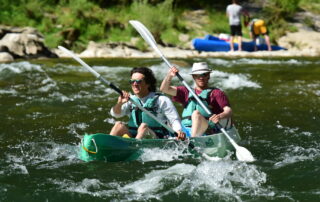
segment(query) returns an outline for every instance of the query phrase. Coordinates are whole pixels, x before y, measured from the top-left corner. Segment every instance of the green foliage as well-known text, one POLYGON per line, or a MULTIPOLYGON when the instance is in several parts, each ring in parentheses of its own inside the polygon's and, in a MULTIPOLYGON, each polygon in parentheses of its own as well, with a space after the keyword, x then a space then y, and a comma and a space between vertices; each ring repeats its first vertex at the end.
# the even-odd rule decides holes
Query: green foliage
POLYGON ((181 42, 179 40, 179 33, 176 29, 172 28, 166 30, 161 33, 161 39, 167 43, 168 44, 182 45, 181 44, 181 42))
MULTIPOLYGON (((225 6, 231 3, 231 0, 217 0, 213 2, 205 0, 192 0, 188 1, 182 0, 13 0, 1 0, 0 9, 0 24, 15 26, 32 26, 39 30, 45 37, 45 42, 48 47, 54 48, 61 44, 65 45, 76 51, 83 49, 90 40, 98 42, 129 42, 133 36, 139 38, 135 45, 142 50, 146 50, 148 46, 127 21, 134 19, 138 20, 145 24, 152 33, 158 43, 165 44, 171 44, 181 46, 187 44, 186 39, 180 42, 179 38, 182 34, 189 35, 189 41, 195 37, 201 37, 208 34, 230 33, 227 17, 225 15, 225 6), (206 11, 206 14, 202 15, 200 20, 196 16, 194 22, 190 22, 190 16, 184 16, 186 12, 191 13, 198 8, 206 11), (71 36, 70 32, 75 32, 75 35, 71 36)), ((262 17, 268 22, 271 38, 275 40, 289 30, 294 31, 293 27, 288 26, 287 20, 298 10, 299 5, 304 8, 320 8, 320 4, 319 0, 269 0, 262 17)), ((243 30, 245 37, 249 36, 245 27, 243 30)), ((305 19, 305 23, 312 25, 310 19, 305 19)), ((253 1, 251 0, 241 1, 241 3, 253 1)))
POLYGON ((289 25, 287 21, 291 19, 295 13, 299 8, 299 4, 301 0, 269 0, 265 8, 263 10, 263 15, 267 23, 270 34, 271 41, 275 43, 278 38, 284 35, 288 31, 293 30, 289 25))
POLYGON ((320 0, 301 0, 300 3, 300 7, 304 9, 312 12, 316 14, 320 14, 320 0))
POLYGON ((131 37, 131 31, 132 30, 128 29, 112 28, 108 33, 107 38, 108 36, 107 41, 110 42, 119 42, 130 41, 131 37))
POLYGON ((147 3, 147 0, 137 0, 132 4, 131 9, 131 15, 132 19, 135 19, 140 21, 145 25, 147 26, 150 31, 151 31, 155 38, 158 43, 161 39, 161 33, 165 30, 173 26, 174 17, 174 13, 172 9, 172 4, 173 0, 166 0, 162 3, 158 4, 154 6, 147 3))
POLYGON ((210 23, 208 23, 205 27, 205 29, 209 31, 209 33, 218 33, 216 34, 223 33, 229 33, 230 31, 230 30, 227 18, 225 12, 226 11, 221 11, 213 10, 211 11, 207 11, 211 14, 209 14, 209 19, 210 23))
POLYGON ((264 9, 264 13, 265 11, 267 17, 271 20, 290 19, 298 9, 300 0, 269 0, 265 8, 264 9))

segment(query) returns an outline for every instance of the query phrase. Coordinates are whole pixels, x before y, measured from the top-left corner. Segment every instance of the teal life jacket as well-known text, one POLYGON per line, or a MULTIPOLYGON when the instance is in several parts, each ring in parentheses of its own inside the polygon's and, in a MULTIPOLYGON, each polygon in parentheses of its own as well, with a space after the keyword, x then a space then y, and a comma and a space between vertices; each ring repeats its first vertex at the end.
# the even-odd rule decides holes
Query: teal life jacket
MULTIPOLYGON (((206 112, 197 101, 191 93, 190 92, 188 98, 188 102, 184 107, 184 109, 182 115, 182 124, 187 127, 191 127, 192 125, 191 114, 192 116, 193 111, 198 110, 204 117, 208 119, 210 116, 211 115, 206 113, 206 112)), ((209 104, 209 99, 211 92, 216 88, 210 88, 203 90, 198 96, 205 106, 209 109, 210 109, 209 104)))
MULTIPOLYGON (((211 115, 212 114, 207 114, 206 112, 197 101, 191 93, 190 92, 188 98, 188 102, 185 106, 182 115, 182 125, 186 127, 192 127, 192 122, 191 118, 193 111, 197 110, 208 120, 211 115)), ((209 104, 209 100, 211 92, 217 88, 210 88, 203 90, 198 96, 205 106, 210 110, 211 106, 209 104)), ((211 121, 207 124, 209 124, 208 128, 205 133, 207 135, 213 134, 214 133, 218 133, 220 130, 216 125, 214 122, 211 121)), ((228 129, 232 128, 233 123, 231 118, 226 119, 220 120, 220 124, 223 128, 228 129)))
MULTIPOLYGON (((150 129, 154 131, 159 138, 163 138, 169 134, 168 130, 166 129, 160 124, 152 118, 148 116, 145 112, 141 111, 138 107, 133 104, 132 105, 129 112, 131 112, 130 117, 128 124, 130 133, 133 135, 131 136, 136 136, 138 127, 139 127, 141 123, 146 123, 150 129)), ((134 96, 130 97, 136 102, 141 104, 140 105, 144 107, 147 111, 151 112, 153 115, 157 116, 157 111, 158 107, 156 103, 158 99, 162 94, 160 93, 156 93, 154 97, 150 98, 148 98, 146 102, 142 105, 142 103, 138 97, 134 96)))

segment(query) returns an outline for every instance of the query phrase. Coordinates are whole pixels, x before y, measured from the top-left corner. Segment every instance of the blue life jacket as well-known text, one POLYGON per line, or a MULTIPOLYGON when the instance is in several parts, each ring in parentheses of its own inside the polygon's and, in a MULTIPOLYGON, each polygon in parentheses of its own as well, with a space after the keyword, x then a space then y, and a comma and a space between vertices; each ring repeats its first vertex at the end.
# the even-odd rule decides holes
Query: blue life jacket
MULTIPOLYGON (((149 128, 156 133, 156 134, 159 138, 163 138, 166 136, 170 135, 169 131, 160 124, 155 120, 147 115, 145 112, 141 111, 138 107, 133 104, 132 105, 130 109, 131 114, 130 117, 128 124, 131 135, 135 137, 137 133, 137 130, 141 123, 146 123, 148 127, 149 128)), ((156 93, 154 97, 150 98, 148 98, 146 102, 142 105, 142 103, 138 97, 134 96, 131 97, 134 101, 138 103, 142 106, 148 111, 157 116, 157 111, 158 107, 156 103, 158 99, 162 94, 160 93, 156 93)))

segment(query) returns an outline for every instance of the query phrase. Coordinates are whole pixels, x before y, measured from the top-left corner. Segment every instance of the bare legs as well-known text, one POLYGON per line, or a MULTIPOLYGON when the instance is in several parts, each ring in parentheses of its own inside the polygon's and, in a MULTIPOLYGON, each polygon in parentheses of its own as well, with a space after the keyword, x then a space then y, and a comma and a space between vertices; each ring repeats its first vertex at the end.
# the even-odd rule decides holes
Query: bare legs
MULTIPOLYGON (((242 51, 242 36, 238 36, 238 51, 242 51)), ((231 36, 230 39, 230 51, 233 52, 234 50, 234 41, 233 43, 234 36, 231 36)))
POLYGON ((195 110, 192 114, 191 118, 192 120, 191 136, 194 137, 200 136, 207 130, 208 126, 208 121, 203 117, 199 111, 195 110))
POLYGON ((110 132, 110 135, 117 136, 121 136, 125 134, 131 135, 130 134, 128 129, 125 125, 125 124, 119 121, 117 121, 113 127, 110 132))
POLYGON ((238 36, 238 51, 242 51, 242 36, 238 36))
POLYGON ((233 53, 234 49, 234 45, 233 41, 234 37, 232 35, 230 38, 230 43, 229 41, 230 45, 230 51, 232 51, 233 53))
POLYGON ((268 35, 263 36, 265 37, 265 39, 268 49, 268 51, 272 51, 272 49, 270 43, 270 39, 268 35))
MULTIPOLYGON (((121 136, 125 134, 131 135, 126 125, 123 123, 119 121, 117 121, 113 127, 110 132, 110 135, 117 136, 121 136)), ((138 127, 136 139, 140 139, 144 137, 147 133, 151 133, 152 135, 156 136, 156 135, 152 130, 148 128, 147 124, 143 123, 138 127)))

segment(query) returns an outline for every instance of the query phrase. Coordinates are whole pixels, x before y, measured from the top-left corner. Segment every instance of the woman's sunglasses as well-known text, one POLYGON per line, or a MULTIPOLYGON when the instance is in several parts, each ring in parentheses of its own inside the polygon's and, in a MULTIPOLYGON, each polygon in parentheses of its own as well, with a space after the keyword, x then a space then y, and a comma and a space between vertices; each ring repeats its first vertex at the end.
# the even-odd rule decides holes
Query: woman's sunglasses
POLYGON ((135 84, 133 83, 140 84, 141 84, 143 80, 144 79, 139 80, 131 79, 129 81, 130 84, 135 84))

